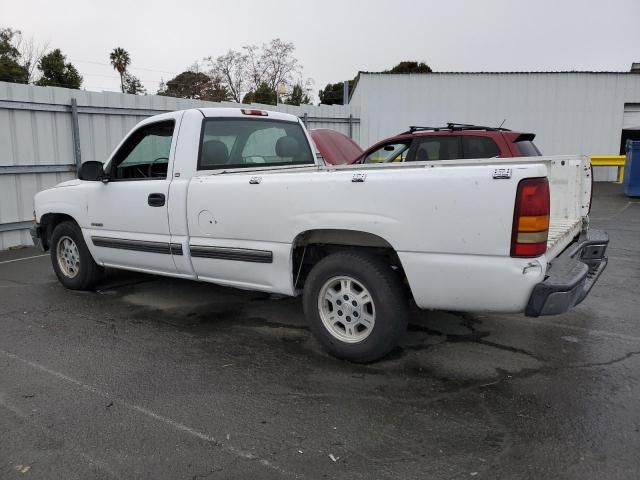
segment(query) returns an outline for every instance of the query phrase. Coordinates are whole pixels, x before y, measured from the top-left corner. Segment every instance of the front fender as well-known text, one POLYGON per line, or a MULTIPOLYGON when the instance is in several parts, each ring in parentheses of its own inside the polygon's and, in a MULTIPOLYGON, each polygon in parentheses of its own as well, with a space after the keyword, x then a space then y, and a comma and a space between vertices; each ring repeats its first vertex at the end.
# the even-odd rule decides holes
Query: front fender
POLYGON ((56 188, 39 192, 34 199, 34 206, 36 223, 41 223, 42 217, 48 214, 59 214, 66 215, 73 218, 81 228, 86 228, 88 216, 86 194, 71 187, 70 188, 58 189, 56 188))

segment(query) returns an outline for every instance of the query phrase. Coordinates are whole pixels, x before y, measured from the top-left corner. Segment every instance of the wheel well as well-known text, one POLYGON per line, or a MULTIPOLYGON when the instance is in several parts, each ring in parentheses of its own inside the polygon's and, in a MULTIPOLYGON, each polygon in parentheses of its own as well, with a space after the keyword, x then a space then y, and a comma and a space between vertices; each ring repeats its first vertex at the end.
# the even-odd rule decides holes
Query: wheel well
POLYGON ((383 238, 371 233, 351 230, 333 229, 324 229, 306 231, 296 236, 292 246, 292 276, 295 289, 300 289, 304 287, 305 280, 312 269, 319 261, 328 255, 339 251, 352 250, 366 251, 371 254, 384 258, 388 263, 401 277, 405 286, 409 289, 401 262, 394 248, 383 238))
POLYGON ((51 236, 55 227, 61 223, 65 221, 72 221, 75 223, 77 223, 74 218, 66 214, 54 213, 49 213, 42 215, 40 220, 41 236, 42 245, 45 251, 49 249, 51 236))

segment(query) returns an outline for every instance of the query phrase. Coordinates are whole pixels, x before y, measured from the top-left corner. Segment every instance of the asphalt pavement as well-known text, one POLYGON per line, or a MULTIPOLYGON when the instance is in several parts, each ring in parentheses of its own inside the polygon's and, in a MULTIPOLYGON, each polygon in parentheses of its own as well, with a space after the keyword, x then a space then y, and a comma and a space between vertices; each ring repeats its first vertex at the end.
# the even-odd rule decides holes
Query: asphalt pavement
POLYGON ((364 366, 333 359, 320 350, 305 324, 299 299, 282 298, 180 280, 112 271, 96 292, 66 291, 56 280, 48 258, 32 248, 0 252, 0 479, 246 479, 250 478, 351 479, 640 479, 640 200, 627 199, 615 184, 597 184, 591 216, 593 226, 610 232, 609 266, 587 299, 573 311, 560 316, 532 319, 521 316, 415 311, 402 345, 383 361, 364 366))

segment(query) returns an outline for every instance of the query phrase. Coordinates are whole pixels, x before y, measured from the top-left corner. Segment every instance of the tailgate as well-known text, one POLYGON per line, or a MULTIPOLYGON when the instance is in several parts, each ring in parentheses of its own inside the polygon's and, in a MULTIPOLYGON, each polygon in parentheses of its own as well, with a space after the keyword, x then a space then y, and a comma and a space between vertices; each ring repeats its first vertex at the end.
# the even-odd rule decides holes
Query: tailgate
POLYGON ((581 232, 584 219, 588 217, 591 194, 591 170, 589 160, 586 156, 576 156, 572 157, 557 157, 550 160, 547 165, 551 199, 551 213, 549 235, 547 245, 547 259, 551 260, 563 251, 581 232))

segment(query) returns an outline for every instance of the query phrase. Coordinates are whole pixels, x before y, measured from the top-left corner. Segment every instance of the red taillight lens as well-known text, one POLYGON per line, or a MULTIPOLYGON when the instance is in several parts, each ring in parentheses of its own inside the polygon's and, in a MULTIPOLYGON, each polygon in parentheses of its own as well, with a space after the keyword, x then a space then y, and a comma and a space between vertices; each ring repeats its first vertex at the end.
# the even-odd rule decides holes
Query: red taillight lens
POLYGON ((241 109, 241 111, 244 115, 263 116, 268 116, 268 112, 263 110, 253 109, 241 109))
POLYGON ((511 257, 535 257, 546 253, 549 226, 550 204, 550 197, 549 186, 547 178, 528 178, 520 181, 517 190, 512 230, 511 257))

